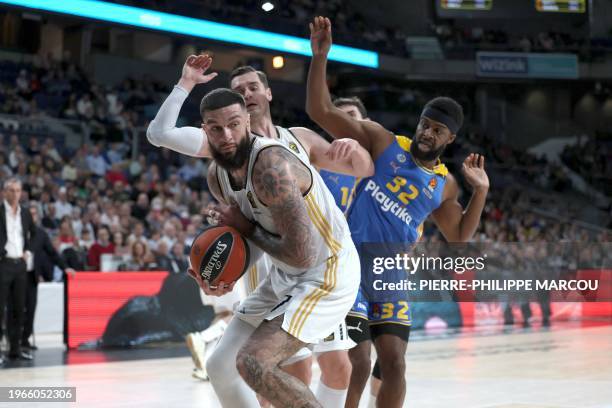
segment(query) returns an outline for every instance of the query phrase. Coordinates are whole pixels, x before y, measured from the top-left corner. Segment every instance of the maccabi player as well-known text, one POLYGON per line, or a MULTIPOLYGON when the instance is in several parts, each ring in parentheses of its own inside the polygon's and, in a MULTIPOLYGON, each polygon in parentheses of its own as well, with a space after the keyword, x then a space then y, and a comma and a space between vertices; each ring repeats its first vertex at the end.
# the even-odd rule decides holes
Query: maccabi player
MULTIPOLYGON (((441 97, 429 101, 423 109, 413 140, 395 135, 374 121, 356 120, 333 105, 326 82, 327 55, 331 46, 331 24, 328 18, 317 17, 311 25, 311 44, 313 55, 308 78, 307 111, 311 118, 334 137, 346 137, 355 139, 370 153, 375 163, 375 175, 360 181, 347 216, 353 239, 363 261, 365 257, 364 250, 370 244, 393 243, 415 243, 422 232, 422 224, 430 214, 448 242, 462 242, 470 240, 478 227, 490 182, 484 170, 484 157, 471 153, 464 162, 462 170, 466 180, 473 190, 472 198, 464 210, 457 200, 459 189, 457 182, 439 159, 446 146, 453 142, 463 122, 462 107, 451 98, 441 97)), ((362 281, 358 297, 347 321, 347 326, 363 328, 361 335, 352 338, 360 344, 349 352, 353 368, 346 407, 356 407, 370 372, 370 348, 373 340, 380 366, 382 382, 377 401, 377 407, 402 407, 405 395, 405 354, 410 328, 410 317, 406 293, 395 294, 401 297, 390 302, 380 302, 371 285, 373 271, 362 268, 362 281)))

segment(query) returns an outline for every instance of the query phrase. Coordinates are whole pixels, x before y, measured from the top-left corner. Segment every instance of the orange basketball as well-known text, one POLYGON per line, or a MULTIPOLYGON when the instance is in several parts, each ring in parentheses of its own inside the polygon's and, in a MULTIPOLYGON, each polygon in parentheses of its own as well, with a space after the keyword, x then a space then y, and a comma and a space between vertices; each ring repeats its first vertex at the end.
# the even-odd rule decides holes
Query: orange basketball
POLYGON ((222 281, 228 285, 236 281, 245 273, 248 268, 249 262, 249 249, 246 239, 234 228, 227 226, 213 226, 203 230, 194 240, 190 252, 190 259, 193 270, 200 276, 203 281, 207 281, 211 286, 215 286, 218 282, 222 281))

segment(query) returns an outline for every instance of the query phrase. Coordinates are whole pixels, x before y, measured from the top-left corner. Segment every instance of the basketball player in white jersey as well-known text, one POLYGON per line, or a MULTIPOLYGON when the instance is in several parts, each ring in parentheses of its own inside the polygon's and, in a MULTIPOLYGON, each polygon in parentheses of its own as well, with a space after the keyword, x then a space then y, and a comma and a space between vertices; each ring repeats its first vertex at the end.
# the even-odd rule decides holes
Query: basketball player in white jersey
MULTIPOLYGON (((331 154, 326 153, 330 148, 329 144, 315 132, 303 127, 284 128, 274 125, 270 113, 270 103, 272 99, 272 92, 265 74, 249 66, 236 68, 230 75, 230 85, 232 89, 239 92, 244 97, 251 120, 253 133, 260 136, 276 139, 287 146, 301 157, 318 168, 337 168, 338 155, 334 153, 340 149, 332 149, 331 154)), ((325 408, 343 407, 346 397, 350 380, 351 366, 347 350, 355 345, 348 336, 346 325, 343 323, 314 347, 313 351, 317 358, 321 372, 321 378, 315 392, 317 397, 325 408)), ((290 372, 306 380, 310 377, 311 362, 306 350, 302 350, 285 363, 295 363, 284 367, 290 372)), ((365 164, 366 172, 369 165, 362 151, 362 156, 355 162, 365 164)), ((350 174, 365 173, 357 166, 350 168, 350 174)), ((258 273, 266 273, 263 269, 258 273)))
MULTIPOLYGON (((352 242, 346 221, 316 170, 292 150, 279 142, 252 135, 245 100, 238 92, 221 88, 208 93, 203 99, 200 107, 204 128, 214 160, 208 171, 208 186, 218 202, 227 203, 229 210, 220 221, 235 228, 269 255, 273 265, 266 278, 240 306, 207 364, 211 382, 222 404, 228 407, 252 407, 258 404, 254 390, 276 406, 322 407, 308 387, 280 369, 280 364, 304 346, 315 344, 339 325, 352 305, 359 285, 357 252, 352 242)), ((203 288, 209 290, 197 273, 190 271, 203 288)))
MULTIPOLYGON (((312 160, 318 167, 343 171, 337 166, 343 166, 344 171, 357 176, 369 175, 371 163, 365 151, 351 142, 339 141, 330 146, 325 140, 315 133, 305 128, 295 128, 287 129, 273 126, 269 106, 272 96, 265 74, 250 67, 240 67, 231 74, 231 86, 244 96, 251 119, 252 132, 261 136, 275 138, 306 160, 312 160)), ((189 92, 196 84, 209 82, 216 74, 204 74, 212 62, 209 56, 190 56, 186 63, 179 83, 166 100, 148 130, 147 135, 151 142, 191 156, 210 157, 210 150, 204 131, 194 127, 175 128, 180 109, 189 92)), ((323 375, 315 394, 328 407, 343 407, 350 376, 350 362, 345 351, 354 344, 349 340, 343 323, 315 348, 323 375)), ((247 294, 266 276, 265 257, 241 279, 242 287, 218 298, 209 297, 206 303, 211 304, 227 320, 231 315, 231 305, 239 300, 238 293, 246 289, 247 294)), ((188 336, 187 340, 196 363, 195 377, 206 378, 203 369, 204 341, 210 341, 223 332, 224 321, 220 320, 204 332, 188 336)), ((309 357, 303 350, 288 362, 298 361, 294 364, 286 367, 286 371, 298 376, 308 384, 310 376, 310 361, 300 362, 300 358, 309 357)), ((225 293, 227 289, 219 288, 215 294, 225 293)))

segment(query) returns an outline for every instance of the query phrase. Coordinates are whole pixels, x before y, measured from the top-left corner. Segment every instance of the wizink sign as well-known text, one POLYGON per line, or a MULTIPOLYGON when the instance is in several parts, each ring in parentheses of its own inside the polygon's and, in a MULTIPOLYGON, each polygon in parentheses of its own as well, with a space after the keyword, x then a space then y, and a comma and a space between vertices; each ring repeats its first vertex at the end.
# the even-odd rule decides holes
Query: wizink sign
POLYGON ((574 79, 578 78, 578 63, 577 56, 573 54, 554 54, 520 53, 484 52, 478 52, 476 58, 476 75, 482 77, 521 78, 551 78, 574 79))
POLYGON ((528 63, 527 58, 515 56, 501 56, 481 55, 479 54, 477 58, 478 70, 478 76, 526 76, 528 73, 528 63))

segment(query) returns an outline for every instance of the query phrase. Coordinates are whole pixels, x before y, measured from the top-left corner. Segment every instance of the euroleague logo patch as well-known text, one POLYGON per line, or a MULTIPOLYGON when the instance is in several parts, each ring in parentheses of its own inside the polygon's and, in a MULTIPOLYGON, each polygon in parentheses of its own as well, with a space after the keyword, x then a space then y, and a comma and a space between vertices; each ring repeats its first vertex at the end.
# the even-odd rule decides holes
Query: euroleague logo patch
POLYGON ((226 232, 217 239, 215 244, 210 246, 202 260, 200 274, 203 280, 208 281, 214 281, 223 270, 229 257, 229 249, 233 244, 233 237, 231 233, 226 232))
POLYGON ((435 188, 436 188, 437 184, 437 180, 434 176, 434 178, 430 179, 428 186, 428 188, 432 193, 435 188))
POLYGON ((296 153, 300 153, 299 149, 295 143, 294 142, 290 142, 289 144, 289 148, 295 152, 296 153))

